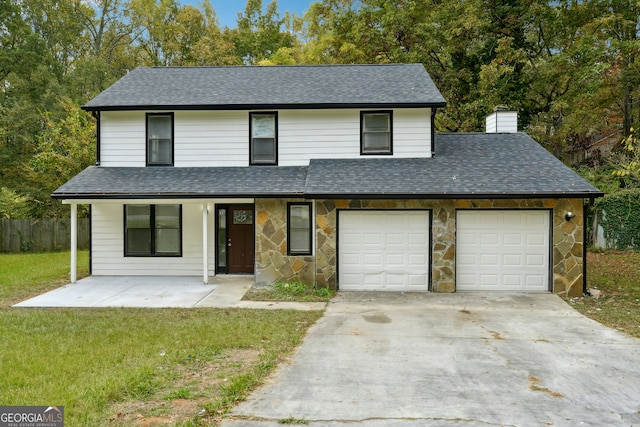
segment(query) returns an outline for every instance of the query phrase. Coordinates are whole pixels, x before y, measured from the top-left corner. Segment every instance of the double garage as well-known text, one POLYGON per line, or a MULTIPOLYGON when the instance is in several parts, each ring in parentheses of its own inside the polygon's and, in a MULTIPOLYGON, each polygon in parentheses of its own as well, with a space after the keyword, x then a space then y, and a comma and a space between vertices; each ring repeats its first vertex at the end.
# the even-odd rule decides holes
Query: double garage
MULTIPOLYGON (((456 215, 456 243, 455 247, 456 291, 489 291, 550 292, 551 226, 551 212, 547 210, 492 210, 457 210, 456 215)), ((401 291, 429 291, 433 243, 431 210, 340 210, 338 214, 338 285, 340 290, 401 291)))

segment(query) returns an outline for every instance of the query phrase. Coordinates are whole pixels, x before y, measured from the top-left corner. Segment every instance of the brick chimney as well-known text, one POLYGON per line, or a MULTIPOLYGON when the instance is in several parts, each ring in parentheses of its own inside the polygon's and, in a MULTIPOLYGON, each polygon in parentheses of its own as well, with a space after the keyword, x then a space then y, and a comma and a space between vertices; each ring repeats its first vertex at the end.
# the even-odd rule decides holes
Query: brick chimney
POLYGON ((514 133, 518 132, 518 112, 510 109, 505 106, 497 106, 490 115, 486 117, 486 133, 514 133))

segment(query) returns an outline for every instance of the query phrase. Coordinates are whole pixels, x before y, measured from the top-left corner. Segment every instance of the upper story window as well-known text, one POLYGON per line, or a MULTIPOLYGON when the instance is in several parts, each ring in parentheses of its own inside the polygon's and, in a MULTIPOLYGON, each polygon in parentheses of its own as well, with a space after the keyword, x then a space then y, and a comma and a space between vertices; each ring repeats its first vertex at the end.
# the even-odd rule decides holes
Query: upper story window
POLYGON ((182 256, 182 224, 181 205, 125 205, 125 256, 182 256))
POLYGON ((277 112, 261 112, 259 113, 250 113, 250 165, 277 165, 277 112))
POLYGON ((392 111, 367 111, 361 113, 361 154, 393 154, 392 145, 392 111))
POLYGON ((173 126, 174 118, 173 113, 148 113, 146 117, 147 143, 147 166, 172 166, 174 157, 173 152, 173 126))

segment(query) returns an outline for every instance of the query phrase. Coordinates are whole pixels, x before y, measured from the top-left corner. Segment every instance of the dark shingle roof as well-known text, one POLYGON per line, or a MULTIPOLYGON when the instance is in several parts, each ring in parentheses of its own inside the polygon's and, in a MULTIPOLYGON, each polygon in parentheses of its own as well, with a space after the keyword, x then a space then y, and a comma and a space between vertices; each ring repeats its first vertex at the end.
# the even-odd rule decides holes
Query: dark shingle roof
POLYGON ((177 198, 244 197, 299 196, 303 193, 307 167, 227 167, 217 168, 185 167, 100 167, 90 166, 54 192, 52 197, 61 198, 177 198))
POLYGON ((88 110, 144 109, 152 107, 170 109, 324 108, 340 106, 368 107, 403 106, 408 107, 445 106, 444 99, 421 64, 387 64, 383 65, 337 65, 291 66, 165 67, 144 67, 133 70, 86 104, 84 108, 88 110))
POLYGON ((508 197, 597 197, 603 194, 574 172, 527 135, 522 133, 487 134, 483 133, 436 134, 436 154, 434 158, 420 159, 376 159, 314 160, 310 164, 305 191, 307 197, 386 197, 460 198, 483 197, 493 198, 508 197))
POLYGON ((53 197, 74 199, 115 198, 200 198, 223 197, 395 198, 463 198, 598 197, 604 194, 583 179, 524 133, 489 134, 479 133, 436 134, 436 156, 432 158, 407 158, 313 159, 308 167, 232 167, 204 168, 157 167, 137 168, 90 167, 55 191, 53 197))

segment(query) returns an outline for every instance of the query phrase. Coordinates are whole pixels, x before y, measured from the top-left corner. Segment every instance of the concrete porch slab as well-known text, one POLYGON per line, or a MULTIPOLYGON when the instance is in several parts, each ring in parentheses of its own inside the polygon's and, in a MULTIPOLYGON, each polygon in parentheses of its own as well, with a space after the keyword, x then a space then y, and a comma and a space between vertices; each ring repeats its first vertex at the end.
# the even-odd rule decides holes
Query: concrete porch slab
POLYGON ((16 307, 46 308, 51 307, 123 307, 146 308, 188 308, 199 307, 222 308, 277 309, 312 310, 323 310, 327 303, 241 301, 254 282, 254 275, 218 275, 209 279, 209 284, 205 285, 200 277, 122 276, 91 276, 83 279, 74 284, 69 284, 14 305, 16 307))
POLYGON ((172 307, 180 308, 195 307, 201 301, 217 289, 215 284, 203 285, 201 277, 117 276, 91 276, 80 280, 74 284, 69 284, 17 304, 13 307, 132 307, 149 308, 172 307))

